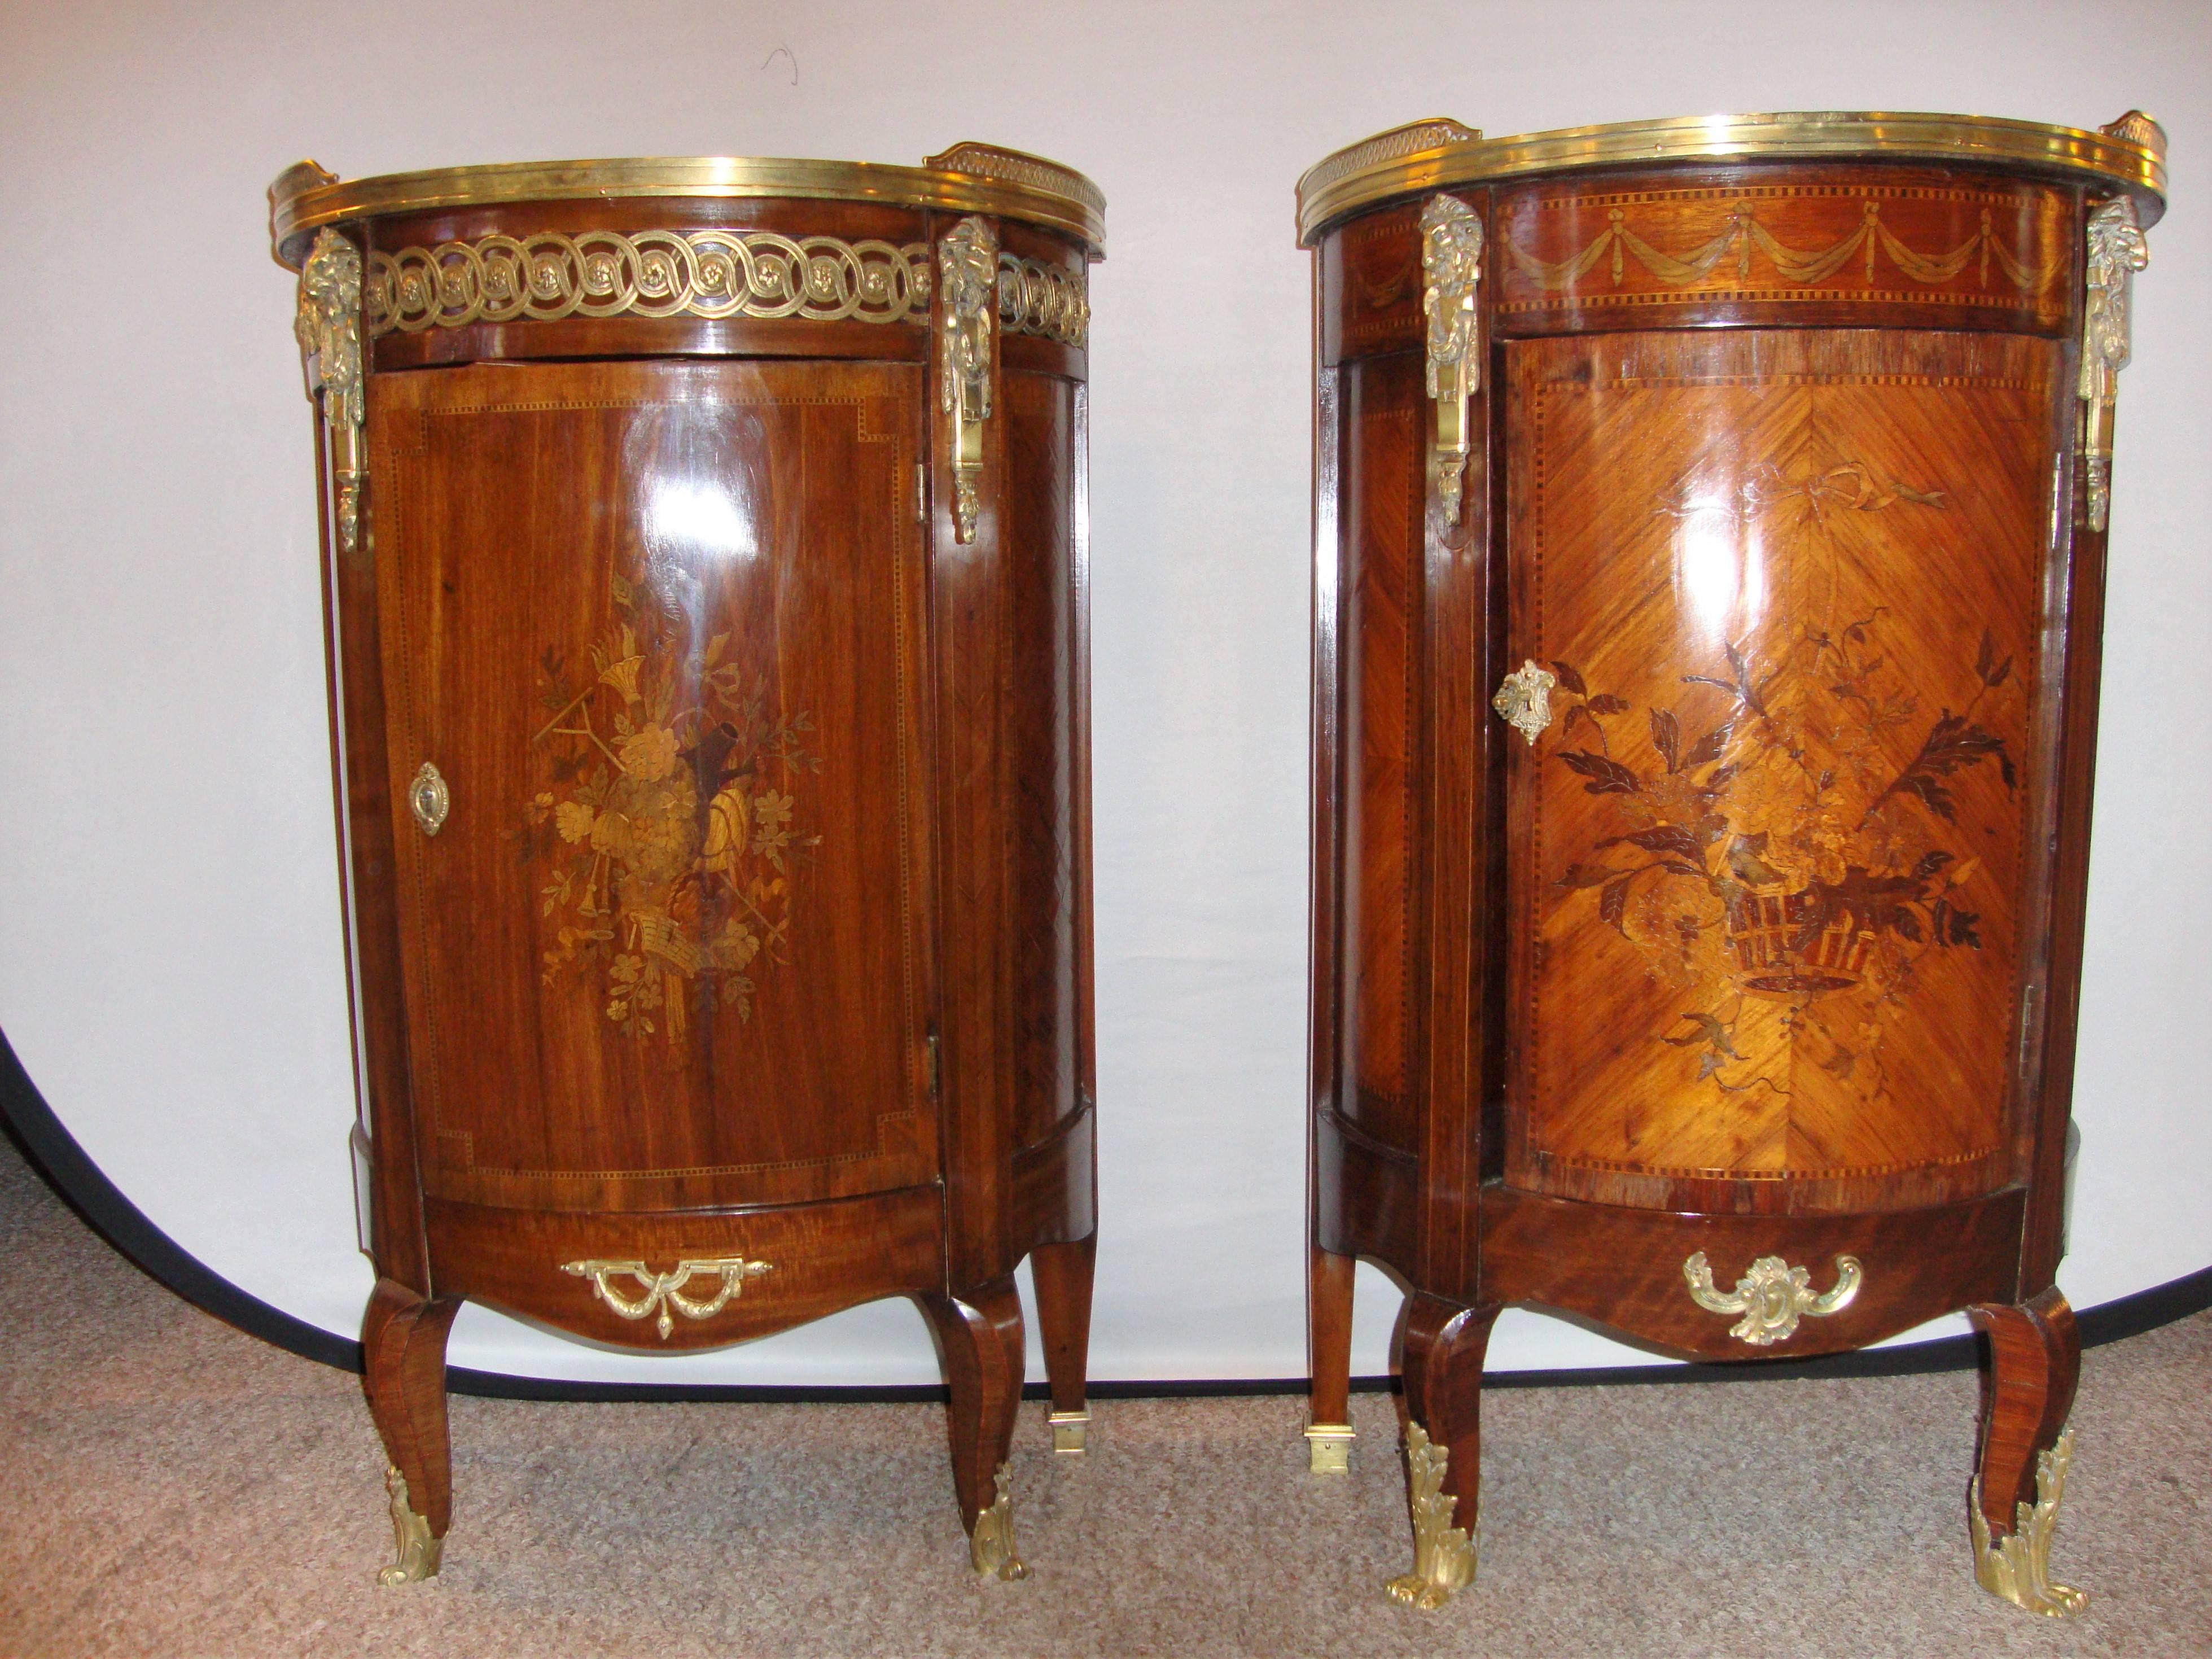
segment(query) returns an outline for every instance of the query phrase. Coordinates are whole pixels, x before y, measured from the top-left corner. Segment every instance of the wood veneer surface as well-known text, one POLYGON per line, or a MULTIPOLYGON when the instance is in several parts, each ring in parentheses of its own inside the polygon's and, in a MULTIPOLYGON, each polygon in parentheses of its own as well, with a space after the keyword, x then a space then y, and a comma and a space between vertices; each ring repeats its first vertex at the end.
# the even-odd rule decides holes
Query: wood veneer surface
POLYGON ((1754 1205, 1832 1209, 1907 1207, 1990 1191, 2011 1179, 2017 948, 2026 894, 2045 555, 2051 481, 2044 443, 2062 367, 2056 346, 2019 337, 1747 330, 1722 336, 1592 336, 1509 347, 1513 617, 1507 655, 1553 666, 1560 723, 1510 758, 1516 1040, 1509 1078, 1508 1179, 1528 1190, 1671 1207, 1737 1207, 1729 1181, 1788 1184, 1754 1205))
POLYGON ((912 508, 920 377, 900 366, 633 362, 383 376, 371 419, 395 797, 426 760, 452 781, 453 812, 434 838, 399 825, 402 938, 417 1022, 416 1094, 426 1107, 424 1188, 435 1198, 549 1208, 791 1201, 914 1185, 937 1173, 933 1107, 926 1088, 929 904, 921 829, 917 665, 924 565, 912 508))

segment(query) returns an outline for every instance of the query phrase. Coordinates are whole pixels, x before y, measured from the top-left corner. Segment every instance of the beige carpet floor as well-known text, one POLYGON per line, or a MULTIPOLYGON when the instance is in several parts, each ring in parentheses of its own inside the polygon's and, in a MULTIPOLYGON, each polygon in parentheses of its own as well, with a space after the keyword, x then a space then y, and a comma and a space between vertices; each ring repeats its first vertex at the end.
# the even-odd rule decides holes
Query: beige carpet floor
POLYGON ((0 1654, 46 1655, 830 1656, 1114 1656, 2200 1655, 2212 1652, 2212 1315, 2089 1352, 2075 1417, 2079 1445, 2058 1540, 2062 1574, 2094 1598, 2078 1621, 2041 1621, 1980 1593, 1969 1572, 1963 1508, 1976 1389, 1971 1375, 1739 1385, 1498 1390, 1487 1406, 1483 1550, 1479 1586, 1437 1614, 1394 1608, 1381 1587, 1411 1553, 1388 1396, 1358 1398, 1354 1473, 1332 1480, 1304 1473, 1299 1402, 1287 1398, 1097 1403, 1089 1457, 1054 1460, 1039 1406, 1024 1407, 1014 1462, 1018 1528, 1030 1579, 979 1585, 968 1571, 934 1406, 584 1405, 454 1400, 455 1520, 439 1582, 389 1591, 373 1583, 390 1549, 379 1449, 355 1379, 264 1346, 184 1304, 106 1249, 0 1144, 0 1654))

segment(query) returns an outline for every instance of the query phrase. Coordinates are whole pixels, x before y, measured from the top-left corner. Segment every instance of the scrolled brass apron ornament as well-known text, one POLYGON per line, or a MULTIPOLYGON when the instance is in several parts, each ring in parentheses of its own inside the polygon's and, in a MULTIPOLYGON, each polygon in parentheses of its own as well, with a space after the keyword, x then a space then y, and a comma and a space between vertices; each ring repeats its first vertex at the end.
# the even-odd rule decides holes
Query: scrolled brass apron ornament
POLYGON ((1767 1346, 1791 1336, 1802 1316, 1828 1316, 1850 1304, 1863 1280, 1862 1267, 1856 1257, 1845 1255, 1837 1256, 1838 1281, 1827 1292, 1812 1292, 1808 1268, 1790 1266, 1778 1255, 1759 1258, 1730 1293, 1717 1291, 1705 1252, 1699 1251, 1687 1258, 1682 1269, 1694 1302, 1711 1312, 1743 1316, 1729 1334, 1753 1346, 1767 1346))
POLYGON ((672 1310, 694 1321, 711 1318, 741 1294, 744 1280, 771 1272, 772 1263, 738 1257, 680 1260, 670 1273, 654 1273, 641 1261, 595 1259, 562 1263, 562 1272, 591 1279, 595 1295, 621 1319, 640 1321, 658 1313, 656 1329, 664 1341, 673 1333, 672 1310), (682 1294, 683 1287, 696 1275, 713 1275, 720 1280, 720 1290, 711 1297, 699 1301, 682 1294), (609 1281, 615 1278, 629 1278, 644 1287, 645 1296, 633 1300, 613 1289, 609 1281))

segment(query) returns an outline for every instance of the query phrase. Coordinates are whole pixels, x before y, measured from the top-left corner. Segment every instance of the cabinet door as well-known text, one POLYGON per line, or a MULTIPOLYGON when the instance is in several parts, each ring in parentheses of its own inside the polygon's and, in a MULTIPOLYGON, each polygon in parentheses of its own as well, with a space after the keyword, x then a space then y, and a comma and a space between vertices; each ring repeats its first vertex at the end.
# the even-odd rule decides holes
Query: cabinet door
POLYGON ((930 1182, 938 1169, 928 1047, 933 998, 921 688, 925 555, 916 501, 921 372, 908 366, 659 362, 441 369, 379 376, 371 396, 372 499, 386 678, 409 1034, 425 1190, 433 1197, 546 1209, 658 1208, 805 1200, 930 1182), (408 794, 427 765, 442 780, 450 804, 442 824, 416 821, 408 794))
POLYGON ((1565 1196, 1682 1209, 1779 1212, 1902 1208, 1990 1193, 2014 1178, 2021 982, 2039 947, 2036 823, 2049 731, 2042 641, 2052 512, 2049 459, 2070 400, 2056 343, 2009 336, 1809 331, 1568 338, 1509 347, 1510 665, 1533 660, 1554 677, 1549 731, 1510 745, 1509 907, 1513 947, 1506 1171, 1512 1185, 1565 1196))

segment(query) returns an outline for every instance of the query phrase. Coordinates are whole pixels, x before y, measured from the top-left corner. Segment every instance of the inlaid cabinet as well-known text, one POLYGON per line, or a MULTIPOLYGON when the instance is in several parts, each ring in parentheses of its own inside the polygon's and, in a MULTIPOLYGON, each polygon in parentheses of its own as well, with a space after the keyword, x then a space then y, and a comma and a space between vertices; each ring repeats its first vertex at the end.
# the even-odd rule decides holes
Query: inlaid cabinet
POLYGON ((1095 1220, 1087 736, 1086 272, 1103 248, 1103 198, 1079 174, 1030 156, 968 143, 915 167, 721 159, 510 165, 344 181, 304 162, 270 190, 275 253, 300 273, 297 328, 316 416, 341 851, 363 1112, 356 1138, 377 1281, 363 1331, 369 1404, 388 1451, 398 1583, 436 1572, 452 1507, 443 1355, 454 1314, 466 1299, 592 1343, 663 1354, 731 1344, 886 1296, 915 1297, 942 1350, 957 1505, 979 1571, 1018 1577, 1007 1463, 1025 1363, 1015 1267, 1031 1260, 1060 1449, 1080 1451, 1095 1220))
POLYGON ((1370 1258, 1408 1287, 1400 1340, 1415 1562, 1390 1593, 1436 1607, 1474 1577, 1484 1345, 1502 1308, 1550 1308, 1684 1358, 1753 1362, 1850 1350, 1962 1309, 1990 1340, 1968 1523, 1980 1583, 2041 1613, 2081 1605, 2050 1571, 2080 1344, 2055 1276, 2062 1255, 2117 377, 2130 356, 2129 289, 2164 200, 2164 134, 2134 112, 2099 132, 1966 118, 1841 114, 1674 120, 1493 140, 1447 120, 1398 129, 1324 160, 1299 185, 1300 240, 1315 252, 1316 370, 1310 1299, 1313 1467, 1343 1467, 1353 1263, 1370 1258))

